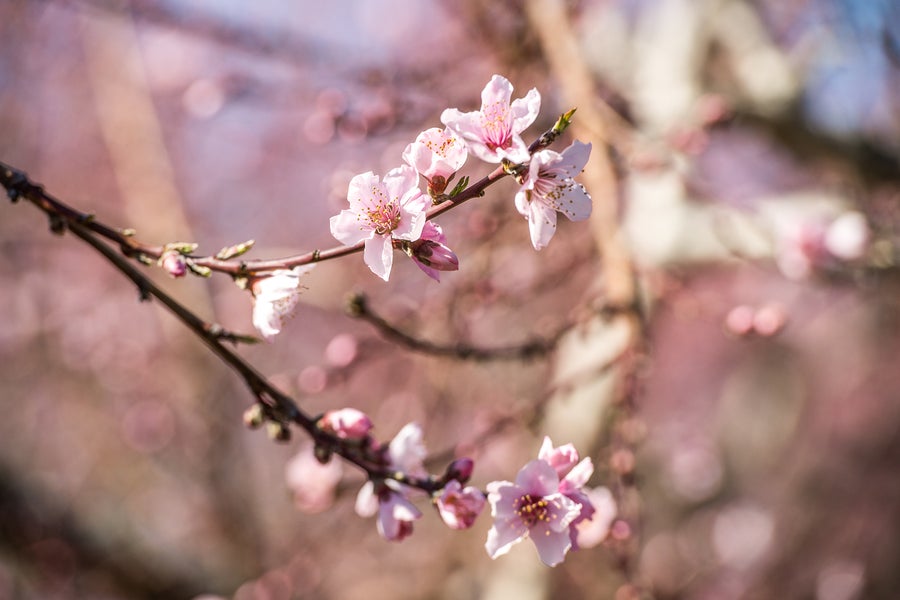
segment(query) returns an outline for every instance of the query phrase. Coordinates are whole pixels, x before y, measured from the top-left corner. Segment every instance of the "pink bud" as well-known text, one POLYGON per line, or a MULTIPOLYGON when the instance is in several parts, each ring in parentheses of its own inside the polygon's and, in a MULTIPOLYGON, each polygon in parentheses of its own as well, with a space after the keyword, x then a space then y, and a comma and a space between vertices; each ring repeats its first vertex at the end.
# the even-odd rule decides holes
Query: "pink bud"
POLYGON ((470 478, 474 468, 474 461, 470 458, 465 457, 454 460, 447 468, 444 476, 444 480, 447 481, 455 480, 465 484, 470 478))
POLYGON ((448 482, 443 491, 436 501, 437 508, 442 519, 451 529, 466 529, 472 526, 485 505, 486 499, 481 491, 471 486, 464 488, 456 479, 448 482))
POLYGON ((346 408, 338 410, 329 411, 318 421, 318 427, 323 431, 333 434, 340 439, 361 440, 367 437, 373 427, 373 423, 367 415, 360 411, 352 408, 346 408))
POLYGON ((457 255, 446 246, 440 243, 429 240, 421 239, 411 244, 412 254, 413 259, 427 267, 440 271, 454 271, 459 269, 459 261, 457 255))
POLYGON ((159 261, 160 266, 171 276, 176 278, 185 276, 187 269, 187 265, 184 256, 179 252, 170 250, 164 253, 161 257, 159 261))

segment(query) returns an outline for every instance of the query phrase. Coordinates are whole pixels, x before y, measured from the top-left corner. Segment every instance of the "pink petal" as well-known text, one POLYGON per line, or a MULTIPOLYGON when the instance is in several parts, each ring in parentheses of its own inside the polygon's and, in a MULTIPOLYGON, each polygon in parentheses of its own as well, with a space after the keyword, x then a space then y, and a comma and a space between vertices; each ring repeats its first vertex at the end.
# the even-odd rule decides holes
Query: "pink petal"
POLYGON ((591 460, 588 456, 579 463, 568 473, 560 484, 560 492, 565 493, 577 490, 583 487, 588 481, 593 472, 594 468, 591 460))
POLYGON ((346 245, 353 245, 372 236, 372 230, 367 227, 363 228, 363 221, 360 220, 356 212, 344 208, 338 215, 331 217, 330 222, 330 229, 333 236, 340 242, 346 245))
POLYGON ((528 219, 530 235, 533 246, 536 250, 540 250, 547 246, 555 233, 557 218, 555 210, 533 199, 528 210, 528 219))
POLYGON ((494 559, 507 553, 511 548, 514 545, 527 537, 528 533, 528 529, 519 519, 512 519, 508 520, 495 520, 494 524, 489 531, 485 547, 489 556, 494 559))
POLYGON ((579 221, 587 219, 590 215, 592 211, 592 202, 590 196, 582 185, 568 179, 568 184, 563 188, 557 190, 560 194, 553 204, 554 208, 573 221, 579 221))
POLYGON ((362 211, 372 206, 372 188, 382 187, 378 177, 373 172, 369 171, 355 176, 351 180, 348 189, 348 199, 350 206, 350 210, 355 213, 362 211))
POLYGON ((393 251, 393 247, 392 240, 390 235, 375 235, 365 241, 364 256, 364 261, 374 273, 386 281, 388 281, 392 265, 393 251))
POLYGON ((513 133, 520 134, 534 122, 540 112, 541 100, 540 94, 537 89, 531 88, 524 98, 519 98, 512 102, 510 109, 511 116, 513 120, 513 133))
POLYGON ((548 496, 557 493, 559 483, 559 479, 555 469, 546 462, 542 460, 533 460, 528 463, 518 472, 516 480, 516 486, 526 493, 535 496, 548 496))
POLYGON ((568 530, 562 531, 554 531, 545 525, 541 524, 532 529, 531 536, 542 562, 548 566, 553 567, 562 562, 572 545, 568 530))
POLYGON ((503 76, 495 74, 483 89, 481 94, 482 104, 482 110, 490 106, 495 103, 500 103, 509 106, 513 88, 512 84, 503 76))
POLYGON ((366 481, 359 491, 357 497, 355 505, 355 510, 358 515, 362 517, 369 517, 373 515, 378 511, 379 505, 378 500, 374 493, 374 485, 372 481, 366 481))
POLYGON ((568 176, 573 178, 582 172, 590 156, 592 146, 591 142, 586 144, 576 140, 561 153, 562 158, 560 166, 565 169, 568 176))

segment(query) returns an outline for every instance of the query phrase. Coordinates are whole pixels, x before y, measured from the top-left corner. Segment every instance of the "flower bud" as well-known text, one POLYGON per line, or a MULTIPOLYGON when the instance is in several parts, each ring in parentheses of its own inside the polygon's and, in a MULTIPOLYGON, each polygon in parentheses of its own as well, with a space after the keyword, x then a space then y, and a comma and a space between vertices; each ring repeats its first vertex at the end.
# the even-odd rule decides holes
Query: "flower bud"
POLYGON ((463 484, 467 482, 471 477, 474 467, 474 462, 471 458, 463 457, 455 460, 448 466, 444 475, 443 480, 448 482, 452 480, 456 480, 463 484))
POLYGON ((486 498, 480 490, 471 486, 463 488, 459 481, 452 480, 445 487, 441 495, 436 498, 435 503, 442 519, 450 528, 459 530, 470 528, 486 504, 486 498))
POLYGON ((341 439, 356 440, 361 440, 367 437, 373 427, 373 423, 367 415, 361 411, 351 408, 344 408, 344 409, 329 411, 318 421, 317 426, 323 431, 332 434, 341 439))
POLYGON ((290 441, 291 437, 291 432, 288 426, 283 423, 275 421, 271 421, 266 424, 267 434, 271 440, 282 443, 290 441))
POLYGON ((172 250, 168 250, 161 255, 158 263, 169 275, 175 278, 183 277, 187 272, 188 266, 185 257, 179 252, 172 250))
POLYGON ((265 420, 263 408, 260 404, 257 403, 247 409, 243 415, 243 420, 247 428, 256 429, 262 426, 265 420))
POLYGON ((446 246, 440 243, 429 240, 420 239, 410 244, 411 256, 414 260, 425 266, 438 271, 454 271, 459 269, 459 261, 457 255, 446 246))

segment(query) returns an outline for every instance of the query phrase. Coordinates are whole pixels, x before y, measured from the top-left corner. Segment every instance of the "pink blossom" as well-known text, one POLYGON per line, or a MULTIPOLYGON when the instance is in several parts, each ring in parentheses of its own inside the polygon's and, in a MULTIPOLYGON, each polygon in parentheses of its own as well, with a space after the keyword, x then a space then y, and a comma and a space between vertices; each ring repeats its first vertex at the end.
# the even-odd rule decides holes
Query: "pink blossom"
POLYGON ((443 130, 437 128, 431 128, 420 133, 414 142, 408 145, 402 155, 403 159, 427 180, 429 184, 429 190, 435 195, 443 193, 452 176, 462 167, 466 160, 468 154, 465 144, 448 127, 443 130))
POLYGON ((311 446, 306 446, 295 457, 288 462, 285 468, 285 476, 287 487, 292 491, 294 503, 298 510, 309 513, 316 513, 328 509, 333 502, 335 489, 342 477, 342 470, 341 461, 333 460, 324 465, 315 458, 311 446))
POLYGON ((427 455, 423 440, 423 431, 417 423, 409 423, 399 431, 389 444, 388 449, 388 459, 392 468, 410 475, 422 475, 426 473, 423 463, 427 455))
POLYGON ((577 504, 580 508, 580 512, 570 525, 570 535, 573 550, 578 548, 577 541, 577 526, 584 521, 592 519, 595 509, 588 494, 584 488, 593 473, 594 468, 590 458, 584 458, 579 463, 579 454, 572 444, 568 444, 554 448, 550 438, 546 435, 539 453, 539 458, 554 468, 560 478, 558 491, 577 504))
POLYGON ((250 287, 253 297, 253 305, 252 318, 253 324, 263 337, 270 341, 280 332, 284 324, 292 315, 299 301, 299 297, 303 288, 300 283, 300 277, 311 270, 315 265, 297 266, 290 270, 277 270, 263 276, 257 277, 251 282, 250 287))
POLYGON ((582 185, 575 182, 573 178, 582 171, 590 155, 592 145, 576 141, 561 153, 550 150, 541 150, 533 155, 521 188, 515 198, 517 210, 528 220, 533 247, 538 251, 546 246, 556 231, 557 212, 562 213, 574 222, 589 218, 592 209, 591 198, 582 185))
POLYGON ((358 410, 351 408, 344 408, 344 409, 329 411, 319 420, 318 425, 321 430, 334 434, 337 438, 344 439, 361 440, 367 437, 373 426, 371 419, 364 413, 358 410))
POLYGON ((168 250, 162 254, 159 260, 159 265, 171 276, 175 278, 183 277, 187 271, 187 265, 185 257, 179 252, 172 250, 168 250))
POLYGON ((407 252, 421 270, 436 281, 440 281, 440 271, 454 271, 459 269, 459 260, 455 253, 445 245, 446 239, 440 226, 428 220, 423 229, 420 239, 409 244, 407 252))
POLYGON ((459 530, 471 527, 478 516, 484 508, 486 501, 484 494, 475 487, 469 486, 463 488, 461 483, 454 479, 446 484, 441 494, 435 501, 441 518, 450 528, 459 530))
POLYGON ((534 542, 542 561, 549 566, 555 566, 564 560, 565 555, 572 546, 569 526, 582 513, 582 506, 558 491, 560 483, 555 469, 544 460, 532 460, 520 470, 514 483, 503 481, 489 483, 487 487, 494 523, 489 532, 485 547, 490 557, 495 558, 507 553, 513 545, 528 537, 534 542))
POLYGON ((482 91, 482 110, 464 113, 456 109, 446 109, 441 116, 441 122, 466 141, 470 152, 483 161, 499 164, 504 158, 516 163, 526 162, 529 157, 528 147, 519 135, 533 123, 539 113, 541 100, 539 92, 535 89, 531 89, 524 98, 520 98, 510 103, 513 87, 507 79, 495 74, 482 91))
POLYGON ((401 541, 413 532, 413 521, 421 518, 422 514, 402 493, 392 489, 384 483, 376 495, 374 482, 368 481, 363 485, 358 494, 356 504, 356 513, 363 517, 371 516, 378 512, 377 528, 380 534, 389 541, 401 541))
POLYGON ((588 548, 593 547, 602 542, 609 534, 611 525, 617 514, 617 505, 609 489, 604 487, 597 487, 585 491, 586 497, 593 509, 593 516, 589 519, 577 519, 570 528, 577 530, 576 539, 573 543, 573 548, 588 548))
POLYGON ((388 172, 381 181, 373 172, 356 175, 349 184, 348 199, 351 206, 329 220, 332 235, 343 244, 350 245, 365 241, 364 261, 375 274, 387 281, 389 277, 393 260, 393 239, 412 241, 419 239, 425 224, 427 199, 418 188, 418 176, 412 167, 404 165, 388 172))

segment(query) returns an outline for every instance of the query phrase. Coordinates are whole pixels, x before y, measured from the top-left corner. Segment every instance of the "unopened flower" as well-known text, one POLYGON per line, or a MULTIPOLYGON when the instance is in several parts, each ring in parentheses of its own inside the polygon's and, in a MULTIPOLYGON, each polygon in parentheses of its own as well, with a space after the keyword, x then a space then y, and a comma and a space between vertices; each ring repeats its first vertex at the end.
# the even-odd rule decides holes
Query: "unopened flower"
POLYGON ((440 226, 428 220, 423 229, 420 239, 410 243, 407 247, 407 252, 421 270, 434 280, 440 281, 440 271, 454 271, 459 269, 459 260, 456 254, 445 245, 446 239, 440 226))
POLYGON ((173 250, 168 250, 161 255, 158 263, 169 275, 175 278, 183 277, 187 272, 187 263, 183 254, 173 250))
POLYGON ((428 181, 428 189, 434 197, 444 192, 448 183, 452 177, 465 163, 468 153, 464 142, 449 129, 431 128, 420 133, 414 142, 408 145, 402 155, 403 159, 428 181))
POLYGON ((515 163, 521 163, 527 161, 529 157, 528 147, 519 135, 533 123, 539 112, 541 100, 539 92, 535 89, 531 89, 524 98, 520 98, 510 103, 513 87, 507 79, 495 74, 482 91, 482 110, 464 113, 454 108, 445 110, 440 117, 443 123, 466 141, 470 152, 482 160, 493 163, 500 163, 504 158, 515 163))
POLYGON ((365 241, 364 261, 374 273, 386 281, 389 277, 393 260, 393 239, 412 241, 419 239, 425 224, 427 199, 418 188, 418 175, 411 166, 401 166, 388 172, 382 180, 371 172, 356 175, 349 184, 348 197, 350 207, 330 219, 330 229, 334 237, 343 244, 350 245, 365 241))
POLYGON ((250 285, 253 296, 253 305, 252 318, 253 324, 263 337, 270 341, 280 332, 286 320, 290 318, 298 303, 300 294, 303 288, 300 283, 300 277, 312 269, 314 265, 297 266, 290 270, 277 270, 265 275, 254 278, 250 285))
POLYGON ((471 486, 463 487, 461 483, 455 479, 448 482, 435 502, 442 520, 452 529, 466 529, 472 526, 484 507, 486 502, 484 494, 476 488, 471 486))
POLYGON ((367 517, 378 513, 377 528, 379 533, 386 539, 390 541, 401 541, 413 532, 413 521, 421 518, 422 514, 402 493, 390 488, 384 483, 376 495, 374 482, 369 481, 361 488, 357 497, 356 511, 360 516, 367 517))
POLYGON ((319 429, 333 434, 340 439, 344 439, 361 440, 367 437, 373 426, 371 419, 364 413, 356 409, 350 408, 329 411, 325 413, 318 423, 319 429))
POLYGON ((565 555, 573 545, 570 535, 570 525, 582 512, 581 506, 559 491, 559 478, 554 468, 546 461, 537 459, 530 462, 519 471, 515 483, 506 481, 490 482, 487 487, 494 523, 489 532, 485 547, 490 557, 495 558, 507 553, 513 545, 529 537, 534 543, 542 561, 549 566, 555 566, 564 560, 565 555))
POLYGON ((474 462, 471 458, 463 457, 454 460, 447 468, 444 477, 444 481, 456 480, 463 484, 465 484, 471 477, 474 467, 474 462))
POLYGON ((574 177, 581 173, 590 155, 592 145, 576 141, 561 153, 550 150, 541 150, 532 156, 527 173, 515 198, 516 208, 528 221, 532 244, 535 249, 539 250, 546 246, 556 231, 557 212, 562 213, 574 222, 589 218, 592 209, 591 198, 582 185, 575 182, 574 177))

